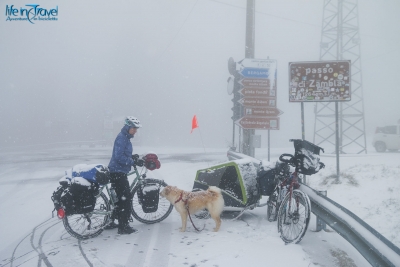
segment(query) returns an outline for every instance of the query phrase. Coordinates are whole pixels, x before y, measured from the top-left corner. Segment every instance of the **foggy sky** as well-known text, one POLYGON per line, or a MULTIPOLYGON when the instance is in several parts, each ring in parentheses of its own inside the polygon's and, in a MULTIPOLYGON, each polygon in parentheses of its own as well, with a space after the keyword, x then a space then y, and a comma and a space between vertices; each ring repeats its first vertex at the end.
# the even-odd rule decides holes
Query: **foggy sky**
MULTIPOLYGON (((42 21, 34 24, 24 21, 6 21, 5 6, 25 7, 26 1, 2 1, 0 8, 0 82, 0 147, 20 146, 53 142, 102 139, 104 117, 109 109, 114 120, 119 120, 128 115, 139 117, 143 125, 138 137, 144 145, 227 147, 232 140, 232 96, 227 94, 226 86, 229 75, 226 62, 232 56, 237 62, 245 57, 245 0, 219 1, 205 0, 111 1, 56 1, 42 0, 35 3, 49 9, 58 6, 58 21, 42 21), (192 115, 197 115, 200 128, 190 134, 192 115)), ((255 57, 276 59, 278 63, 277 107, 282 110, 280 131, 271 131, 271 145, 276 147, 287 143, 289 138, 301 138, 300 104, 288 102, 288 62, 319 60, 323 4, 322 0, 256 0, 255 57)), ((367 136, 372 134, 377 126, 395 124, 400 117, 398 75, 400 33, 399 0, 363 0, 358 3, 364 102, 367 136)), ((312 103, 306 103, 306 139, 312 140, 314 116, 312 103)), ((257 131, 262 137, 262 147, 266 146, 266 131, 257 131)), ((122 124, 113 129, 116 135, 122 124)))

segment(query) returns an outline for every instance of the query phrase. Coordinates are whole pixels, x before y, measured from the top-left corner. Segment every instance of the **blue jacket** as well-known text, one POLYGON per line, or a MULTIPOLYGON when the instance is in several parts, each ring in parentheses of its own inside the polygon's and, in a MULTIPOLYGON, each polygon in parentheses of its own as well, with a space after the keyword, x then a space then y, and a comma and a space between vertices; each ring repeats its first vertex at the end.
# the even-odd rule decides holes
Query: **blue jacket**
POLYGON ((111 173, 114 172, 129 173, 134 162, 132 158, 132 153, 133 149, 130 140, 134 136, 129 134, 129 126, 125 125, 121 130, 121 131, 117 136, 114 143, 112 155, 110 162, 108 166, 111 173))

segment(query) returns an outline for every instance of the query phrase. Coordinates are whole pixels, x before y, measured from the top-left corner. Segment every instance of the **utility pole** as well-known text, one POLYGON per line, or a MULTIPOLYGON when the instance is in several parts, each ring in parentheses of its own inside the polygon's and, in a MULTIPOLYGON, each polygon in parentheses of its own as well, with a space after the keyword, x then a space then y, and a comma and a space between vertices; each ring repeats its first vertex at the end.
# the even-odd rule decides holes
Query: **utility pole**
MULTIPOLYGON (((255 0, 247 0, 246 19, 246 30, 245 53, 245 58, 254 58, 255 46, 255 0)), ((255 156, 255 150, 251 142, 251 138, 255 133, 255 129, 243 129, 243 154, 253 157, 255 156)))

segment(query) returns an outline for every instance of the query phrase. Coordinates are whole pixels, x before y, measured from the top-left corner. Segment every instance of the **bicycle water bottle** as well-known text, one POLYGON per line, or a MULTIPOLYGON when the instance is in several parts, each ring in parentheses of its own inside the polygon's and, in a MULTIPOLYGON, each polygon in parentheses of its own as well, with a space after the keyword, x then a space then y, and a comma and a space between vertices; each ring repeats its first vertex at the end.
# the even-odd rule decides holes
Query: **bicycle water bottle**
POLYGON ((118 198, 117 196, 114 188, 110 188, 110 191, 111 197, 114 203, 118 202, 118 198))

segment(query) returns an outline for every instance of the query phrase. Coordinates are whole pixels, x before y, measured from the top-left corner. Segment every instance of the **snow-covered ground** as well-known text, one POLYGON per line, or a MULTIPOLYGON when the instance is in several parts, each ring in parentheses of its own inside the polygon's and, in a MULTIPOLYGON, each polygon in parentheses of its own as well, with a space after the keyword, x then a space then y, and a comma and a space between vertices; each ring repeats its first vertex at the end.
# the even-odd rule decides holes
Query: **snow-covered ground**
MULTIPOLYGON (((59 219, 50 217, 53 206, 50 198, 65 170, 76 164, 83 163, 108 163, 111 153, 111 147, 54 147, 45 149, 39 147, 24 151, 12 150, 0 151, 0 266, 182 266, 297 266, 369 266, 368 262, 345 240, 333 231, 314 232, 316 219, 313 215, 308 231, 302 241, 298 244, 285 245, 278 235, 276 223, 266 221, 266 206, 246 212, 239 220, 232 221, 229 214, 224 214, 221 228, 218 233, 211 232, 215 223, 211 220, 196 220, 195 223, 201 226, 205 223, 205 229, 198 233, 189 222, 186 233, 179 233, 180 217, 175 210, 167 219, 160 223, 152 225, 146 225, 135 221, 131 224, 139 230, 139 234, 118 236, 115 229, 104 231, 99 237, 80 242, 68 235, 59 219)), ((336 173, 336 157, 331 154, 323 154, 321 160, 328 166, 315 175, 308 177, 308 185, 319 190, 327 190, 328 196, 354 213, 396 245, 400 247, 400 231, 398 221, 400 217, 400 152, 380 153, 372 152, 368 154, 342 156, 340 160, 341 184, 336 184, 330 176, 336 173)), ((168 184, 175 185, 186 190, 191 190, 197 170, 226 161, 226 149, 180 148, 156 148, 136 147, 135 152, 140 154, 152 151, 159 154, 162 165, 160 169, 149 173, 149 177, 164 179, 168 184)), ((294 149, 290 147, 271 150, 271 159, 276 160, 281 153, 293 153, 294 149)), ((266 159, 267 155, 265 150, 257 148, 256 157, 266 159)))

